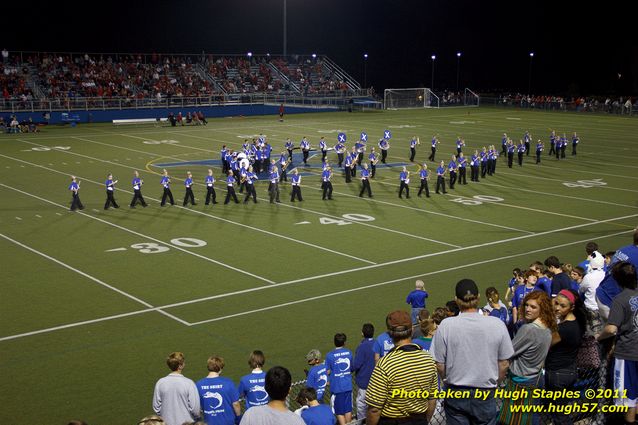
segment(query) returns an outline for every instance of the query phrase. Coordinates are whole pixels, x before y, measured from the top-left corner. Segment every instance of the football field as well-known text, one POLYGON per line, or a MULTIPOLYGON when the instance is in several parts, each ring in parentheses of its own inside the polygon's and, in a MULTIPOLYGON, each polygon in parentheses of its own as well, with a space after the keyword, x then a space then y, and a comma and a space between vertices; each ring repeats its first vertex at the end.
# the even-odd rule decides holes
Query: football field
MULTIPOLYGON (((2 279, 0 286, 0 356, 4 364, 0 395, 5 402, 0 412, 0 424, 61 423, 79 417, 91 424, 131 424, 150 413, 154 382, 169 372, 164 363, 167 353, 183 350, 187 360, 185 375, 196 380, 206 375, 206 359, 213 353, 226 358, 224 374, 236 381, 249 371, 246 361, 252 349, 264 350, 268 367, 281 364, 291 369, 294 381, 304 379, 305 355, 312 347, 328 353, 335 332, 345 332, 353 352, 359 342, 361 325, 370 321, 380 333, 387 312, 402 307, 415 279, 423 279, 430 295, 427 308, 441 306, 453 297, 453 285, 461 278, 472 277, 482 290, 495 285, 503 295, 512 270, 556 254, 562 262, 578 263, 585 259, 584 244, 592 239, 606 252, 628 244, 638 219, 638 121, 626 117, 482 108, 287 115, 283 124, 275 116, 209 119, 208 126, 171 127, 147 125, 115 127, 106 123, 44 128, 39 134, 0 134, 0 239, 2 279), (277 160, 288 136, 298 145, 305 135, 316 148, 321 135, 333 146, 340 132, 346 133, 349 149, 364 131, 374 146, 386 129, 392 133, 387 167, 380 164, 371 185, 374 198, 359 197, 359 174, 347 185, 340 170, 335 169, 333 201, 321 200, 321 152, 311 151, 309 167, 303 167, 298 149, 293 160, 302 175, 303 202, 290 203, 290 184, 281 184, 281 203, 268 203, 267 182, 262 177, 256 184, 258 203, 223 204, 225 193, 219 158, 222 144, 239 151, 244 139, 266 135, 277 160), (540 166, 534 163, 534 152, 510 169, 501 157, 494 175, 473 183, 457 185, 446 194, 434 194, 436 175, 430 181, 431 198, 416 196, 420 184, 416 165, 409 162, 409 140, 415 135, 420 138, 416 160, 422 163, 430 153, 430 138, 440 136, 437 160, 450 161, 457 135, 466 139, 465 156, 492 143, 499 150, 504 131, 517 143, 526 130, 547 144, 540 166), (551 129, 559 134, 577 131, 581 139, 577 155, 558 160, 547 155, 551 129), (176 205, 160 207, 160 175, 165 167, 171 175, 176 205), (133 194, 131 182, 135 169, 139 171, 148 208, 128 208, 133 194), (214 169, 218 205, 204 205, 206 169, 214 169), (70 175, 78 176, 84 211, 70 212, 70 175), (104 210, 106 174, 119 181, 114 195, 121 208, 104 210), (398 199, 399 173, 405 164, 411 172, 411 199, 398 199), (186 171, 193 172, 196 206, 182 207, 186 171)), ((328 159, 336 168, 336 154, 329 151, 328 159)))

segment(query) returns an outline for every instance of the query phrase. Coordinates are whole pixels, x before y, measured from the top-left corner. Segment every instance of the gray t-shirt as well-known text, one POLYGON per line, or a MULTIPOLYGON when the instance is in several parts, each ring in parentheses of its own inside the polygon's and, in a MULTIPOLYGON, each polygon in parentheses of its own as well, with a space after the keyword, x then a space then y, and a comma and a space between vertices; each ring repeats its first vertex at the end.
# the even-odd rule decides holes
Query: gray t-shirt
POLYGON ((154 391, 152 406, 155 413, 161 416, 166 424, 171 425, 180 425, 186 422, 191 422, 199 417, 201 408, 199 394, 193 381, 178 373, 172 373, 157 381, 154 391))
POLYGON ((500 319, 477 313, 461 313, 457 316, 444 319, 439 326, 434 336, 431 347, 430 352, 437 363, 444 363, 446 370, 446 382, 451 385, 486 389, 497 387, 499 372, 498 361, 510 359, 514 353, 510 337, 504 324, 500 319))
POLYGON ((633 290, 625 288, 621 293, 616 296, 613 300, 609 316, 608 323, 617 326, 618 330, 616 338, 615 357, 626 360, 638 361, 638 350, 635 348, 638 347, 638 290, 633 290))
POLYGON ((276 410, 267 405, 263 405, 250 408, 244 414, 240 423, 240 425, 306 425, 301 417, 290 411, 284 411, 276 410))
POLYGON ((527 379, 536 378, 544 362, 551 344, 551 331, 547 328, 543 328, 534 323, 529 323, 520 328, 512 342, 514 350, 514 356, 511 358, 510 371, 513 374, 527 379))

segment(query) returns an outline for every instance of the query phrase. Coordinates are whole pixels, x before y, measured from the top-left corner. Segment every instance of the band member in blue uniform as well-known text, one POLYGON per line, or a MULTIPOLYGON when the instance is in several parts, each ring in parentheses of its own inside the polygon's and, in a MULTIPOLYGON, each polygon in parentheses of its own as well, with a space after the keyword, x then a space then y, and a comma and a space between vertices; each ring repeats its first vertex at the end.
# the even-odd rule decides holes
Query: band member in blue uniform
POLYGON ((185 191, 185 196, 183 202, 183 206, 188 206, 186 205, 190 202, 193 206, 197 205, 195 202, 194 195, 192 189, 193 181, 192 174, 189 170, 187 173, 187 177, 184 181, 185 191))
POLYGON ((287 168, 290 163, 291 162, 289 158, 287 158, 284 152, 282 152, 279 159, 279 163, 281 167, 281 173, 280 182, 286 181, 287 182, 288 181, 287 176, 287 168))
POLYGON ((280 192, 278 184, 279 182, 279 171, 277 166, 274 160, 272 160, 270 169, 269 178, 270 179, 268 191, 270 200, 270 204, 275 202, 280 203, 280 192))
POLYGON ((414 162, 414 160, 416 153, 416 147, 419 143, 419 140, 417 136, 414 136, 410 141, 410 162, 414 162))
POLYGON ((466 176, 467 159, 465 158, 463 153, 461 152, 457 160, 459 175, 458 180, 459 184, 467 185, 466 176))
POLYGON ((496 171, 497 160, 498 160, 499 155, 494 145, 490 145, 490 149, 487 153, 491 155, 491 165, 488 171, 490 175, 494 175, 496 171))
POLYGON ((507 153, 507 147, 509 138, 508 137, 506 133, 504 133, 501 141, 502 147, 501 153, 498 155, 506 155, 507 153))
POLYGON ((375 178, 376 170, 376 165, 379 161, 379 157, 377 153, 376 154, 375 149, 376 148, 372 147, 371 152, 368 157, 370 164, 370 168, 371 174, 370 178, 375 178))
POLYGON ((353 163, 352 156, 349 154, 345 157, 344 168, 345 182, 347 183, 351 183, 352 171, 353 163))
POLYGON ((107 179, 105 183, 107 198, 104 208, 106 211, 111 205, 115 208, 119 208, 119 206, 116 202, 114 198, 114 188, 118 181, 113 179, 112 174, 108 174, 107 179))
POLYGON ((356 148, 356 144, 354 147, 352 147, 350 155, 351 157, 352 162, 351 167, 351 173, 352 177, 356 177, 356 169, 358 162, 359 154, 356 148))
POLYGON ((430 197, 429 187, 428 182, 430 177, 429 175, 429 171, 426 163, 423 163, 423 164, 419 172, 420 182, 420 187, 417 196, 421 197, 422 192, 425 191, 426 197, 430 197))
POLYGON ((139 171, 134 171, 134 177, 132 180, 132 185, 134 192, 134 196, 130 204, 130 208, 134 208, 139 200, 143 207, 147 207, 146 203, 141 192, 141 188, 143 184, 143 180, 139 178, 139 171))
POLYGON ((228 170, 228 164, 226 158, 226 157, 228 150, 226 145, 224 144, 221 149, 220 152, 222 168, 222 173, 226 173, 228 170))
POLYGON ((521 166, 523 165, 523 157, 526 151, 526 149, 523 141, 521 140, 518 145, 517 148, 518 161, 518 165, 521 166))
POLYGON ((322 136, 320 139, 319 143, 319 147, 321 151, 322 155, 322 160, 321 158, 322 163, 325 162, 327 153, 327 144, 324 137, 322 136))
POLYGON ((450 181, 449 185, 450 189, 454 189, 454 186, 456 182, 457 178, 458 165, 456 161, 456 156, 452 154, 451 160, 448 164, 448 169, 450 181))
POLYGON ((368 167, 366 163, 365 162, 362 166, 361 172, 361 176, 360 176, 362 184, 361 190, 359 194, 359 197, 363 197, 364 192, 367 191, 369 199, 373 197, 371 191, 371 189, 369 179, 370 173, 368 169, 368 167))
POLYGON ((246 195, 244 200, 244 204, 248 203, 251 196, 252 196, 254 203, 257 203, 256 195, 256 191, 254 185, 254 181, 258 179, 257 175, 253 171, 252 165, 248 168, 245 179, 246 187, 246 195))
POLYGON ((72 194, 72 202, 70 208, 71 211, 75 211, 77 209, 83 210, 84 207, 79 197, 80 184, 81 183, 77 181, 75 176, 71 176, 71 182, 69 186, 68 185, 68 189, 72 194))
POLYGON ((300 187, 301 181, 301 177, 296 167, 293 171, 293 174, 291 180, 292 193, 291 194, 291 202, 295 202, 295 198, 297 198, 299 202, 303 201, 300 187))
MULTIPOLYGON (((493 145, 490 145, 488 150, 487 153, 487 175, 493 175, 493 169, 495 168, 495 164, 496 160, 494 158, 494 152, 493 145)), ((506 151, 507 153, 507 149, 506 147, 506 151)))
POLYGON ((331 181, 332 175, 332 171, 331 167, 326 167, 322 173, 322 200, 333 200, 332 196, 333 188, 331 181))
POLYGON ((561 141, 561 145, 560 154, 561 159, 565 159, 566 157, 566 150, 568 143, 568 141, 564 132, 560 140, 561 141))
POLYGON ((561 137, 557 136, 555 136, 555 145, 554 149, 555 155, 557 160, 560 160, 561 156, 562 144, 563 139, 561 137))
POLYGON ((572 153, 571 153, 573 156, 578 154, 577 153, 576 150, 577 150, 577 146, 580 141, 580 140, 576 132, 574 132, 572 136, 572 153))
POLYGON ((217 204, 216 197, 216 193, 214 187, 215 179, 213 175, 213 170, 208 168, 208 174, 205 179, 205 183, 207 188, 207 194, 206 196, 205 205, 209 205, 212 199, 212 204, 217 204))
POLYGON ((293 155, 294 143, 294 141, 293 143, 289 137, 286 141, 284 146, 288 153, 288 156, 292 164, 293 155))
POLYGON ((554 130, 552 130, 550 134, 550 150, 548 154, 548 155, 552 156, 551 155, 556 153, 556 146, 555 148, 556 142, 556 135, 554 130))
POLYGON ((172 193, 170 189, 170 176, 168 175, 168 171, 164 168, 162 177, 160 183, 163 188, 163 193, 160 205, 163 207, 166 203, 167 199, 170 201, 171 205, 174 205, 174 201, 172 193))
POLYGON ((435 136, 433 136, 431 142, 431 153, 429 157, 428 158, 429 160, 434 162, 435 160, 435 156, 437 148, 437 146, 439 143, 438 138, 435 136))
POLYGON ((457 158, 462 152, 462 150, 465 145, 465 143, 463 139, 459 136, 458 135, 456 142, 457 158))
POLYGON ((409 172, 405 166, 404 166, 399 176, 400 179, 399 198, 402 198, 402 194, 404 189, 406 194, 406 199, 410 199, 409 190, 409 172))
POLYGON ((488 155, 486 147, 484 147, 479 155, 480 160, 481 178, 485 178, 487 174, 488 164, 488 155))
POLYGON ((439 166, 437 169, 437 174, 436 193, 438 194, 442 192, 443 194, 447 193, 445 186, 445 177, 446 167, 444 161, 441 161, 439 166))
POLYGON ((471 177, 471 181, 478 182, 479 180, 479 173, 480 159, 478 150, 475 150, 473 155, 471 156, 470 163, 471 177))
POLYGON ((344 160, 344 153, 346 152, 346 148, 344 144, 340 142, 337 142, 337 143, 334 147, 335 152, 337 153, 338 161, 338 168, 341 168, 344 160))
POLYGON ((227 192, 226 197, 224 203, 225 205, 229 203, 231 198, 231 196, 235 203, 239 203, 239 201, 236 194, 234 189, 234 185, 236 182, 235 178, 232 172, 233 171, 228 171, 226 180, 227 192))
POLYGON ((390 146, 387 139, 383 138, 379 140, 378 145, 381 151, 381 162, 385 164, 388 152, 390 146))
POLYGON ((514 153, 516 149, 516 147, 513 142, 510 139, 507 143, 507 163, 509 168, 512 168, 513 164, 514 153))
POLYGON ((529 156, 529 153, 531 144, 531 140, 532 138, 529 132, 530 131, 526 131, 523 137, 523 139, 526 151, 525 151, 527 156, 529 156))
POLYGON ((305 166, 309 165, 307 163, 309 155, 309 150, 310 152, 311 147, 310 143, 304 135, 300 143, 300 147, 302 151, 304 164, 305 166))
POLYGON ((544 148, 543 142, 539 139, 537 142, 536 147, 536 164, 540 164, 541 162, 541 155, 544 148))
POLYGON ((366 144, 364 141, 360 141, 356 143, 355 144, 355 148, 357 155, 357 163, 360 167, 362 164, 363 158, 365 154, 366 148, 366 144))

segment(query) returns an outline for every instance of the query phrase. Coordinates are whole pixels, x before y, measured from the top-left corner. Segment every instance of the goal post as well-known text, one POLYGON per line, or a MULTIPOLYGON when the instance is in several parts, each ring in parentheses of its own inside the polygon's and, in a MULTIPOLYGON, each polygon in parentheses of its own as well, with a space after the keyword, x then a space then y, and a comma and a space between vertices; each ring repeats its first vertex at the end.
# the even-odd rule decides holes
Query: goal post
POLYGON ((384 109, 390 109, 424 108, 439 108, 439 99, 429 88, 404 88, 400 89, 384 89, 384 109))
POLYGON ((480 102, 480 96, 468 88, 465 88, 464 95, 464 106, 479 106, 480 102))

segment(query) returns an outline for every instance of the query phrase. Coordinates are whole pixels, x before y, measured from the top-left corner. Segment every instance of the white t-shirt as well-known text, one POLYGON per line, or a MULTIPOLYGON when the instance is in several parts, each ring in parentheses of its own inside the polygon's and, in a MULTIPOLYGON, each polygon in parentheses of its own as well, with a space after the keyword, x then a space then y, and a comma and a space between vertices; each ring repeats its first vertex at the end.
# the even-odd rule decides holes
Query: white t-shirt
POLYGON ((605 276, 605 272, 600 269, 592 269, 585 275, 580 285, 579 289, 579 293, 584 296, 584 303, 586 308, 591 311, 598 311, 598 305, 596 301, 596 290, 601 282, 605 276))

